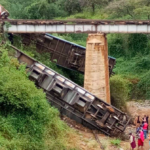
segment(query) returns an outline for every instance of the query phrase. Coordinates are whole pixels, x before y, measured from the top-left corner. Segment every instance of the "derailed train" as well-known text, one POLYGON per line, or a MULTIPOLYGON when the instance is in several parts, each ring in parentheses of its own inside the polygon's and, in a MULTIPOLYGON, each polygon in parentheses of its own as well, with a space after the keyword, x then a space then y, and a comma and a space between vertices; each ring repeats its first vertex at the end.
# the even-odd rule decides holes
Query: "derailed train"
POLYGON ((68 79, 51 69, 47 67, 41 63, 28 56, 13 46, 10 46, 16 50, 16 54, 15 56, 19 61, 21 63, 26 63, 27 65, 28 70, 30 74, 29 76, 30 80, 34 81, 36 85, 37 86, 41 88, 45 91, 48 101, 54 106, 59 109, 60 113, 63 114, 76 121, 91 129, 96 129, 108 135, 114 135, 114 133, 116 133, 123 132, 127 126, 130 120, 129 116, 125 113, 110 105, 93 95, 89 92, 83 88, 77 85, 68 79))
MULTIPOLYGON (((85 58, 86 48, 82 46, 68 41, 57 37, 47 33, 45 34, 21 34, 22 40, 24 44, 29 44, 30 42, 34 40, 36 44, 36 48, 39 53, 43 53, 47 52, 51 54, 50 60, 58 65, 68 69, 78 71, 82 73, 84 73, 85 67, 85 58)), ((109 73, 111 76, 115 63, 116 63, 116 59, 114 57, 108 56, 109 64, 109 73)))

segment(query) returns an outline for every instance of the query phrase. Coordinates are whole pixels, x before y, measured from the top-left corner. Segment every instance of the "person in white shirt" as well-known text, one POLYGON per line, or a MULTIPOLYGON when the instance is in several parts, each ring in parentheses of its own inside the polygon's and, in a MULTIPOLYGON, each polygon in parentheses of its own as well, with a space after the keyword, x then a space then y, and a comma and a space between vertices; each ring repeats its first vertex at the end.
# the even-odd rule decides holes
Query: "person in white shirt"
POLYGON ((134 135, 132 133, 128 134, 130 135, 130 141, 131 149, 134 150, 135 147, 136 149, 136 144, 134 135))

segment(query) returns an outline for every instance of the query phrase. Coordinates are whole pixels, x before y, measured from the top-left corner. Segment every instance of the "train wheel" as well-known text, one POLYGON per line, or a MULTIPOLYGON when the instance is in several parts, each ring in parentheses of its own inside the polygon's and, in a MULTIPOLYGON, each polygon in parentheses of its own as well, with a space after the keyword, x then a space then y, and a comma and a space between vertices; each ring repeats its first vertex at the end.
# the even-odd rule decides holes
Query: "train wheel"
POLYGON ((105 126, 109 129, 111 130, 113 129, 109 126, 105 126))
POLYGON ((98 104, 97 103, 97 107, 101 109, 104 109, 102 105, 98 104))
POLYGON ((93 114, 89 114, 95 119, 96 119, 96 116, 93 114))
POLYGON ((113 116, 114 119, 118 120, 120 119, 116 116, 113 116))
POLYGON ((125 124, 127 121, 127 116, 125 114, 123 117, 123 123, 125 124))

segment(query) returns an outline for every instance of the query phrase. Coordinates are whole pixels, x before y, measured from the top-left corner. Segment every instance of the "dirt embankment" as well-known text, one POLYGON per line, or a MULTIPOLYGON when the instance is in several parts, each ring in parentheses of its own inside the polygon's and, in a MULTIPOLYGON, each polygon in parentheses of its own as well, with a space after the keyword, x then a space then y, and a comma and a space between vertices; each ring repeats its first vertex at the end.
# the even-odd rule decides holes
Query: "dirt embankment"
MULTIPOLYGON (((61 118, 72 128, 73 128, 76 133, 74 144, 82 150, 130 150, 130 144, 128 140, 124 141, 121 141, 119 148, 111 144, 112 141, 116 139, 115 138, 111 138, 102 134, 101 134, 97 131, 96 130, 96 134, 100 142, 100 145, 97 141, 92 131, 87 128, 66 117, 61 118)), ((150 117, 150 101, 147 101, 135 102, 132 101, 127 103, 127 107, 128 111, 133 119, 137 115, 142 115, 140 116, 149 115, 150 117)), ((135 126, 133 125, 129 125, 126 130, 124 134, 128 134, 131 130, 134 134, 135 132, 135 126)), ((148 150, 149 149, 148 140, 147 138, 144 143, 144 150, 148 150)))
POLYGON ((116 139, 117 138, 111 138, 105 135, 98 132, 99 131, 94 131, 96 134, 94 135, 93 131, 83 126, 82 125, 77 123, 73 120, 70 119, 66 117, 62 117, 63 120, 75 131, 76 135, 74 138, 74 144, 82 150, 129 150, 129 142, 127 141, 121 141, 120 146, 115 146, 111 144, 112 141, 116 139), (95 136, 96 135, 98 139, 96 139, 95 136), (98 140, 100 141, 100 143, 97 141, 98 140))
POLYGON ((136 102, 132 101, 127 103, 127 108, 129 112, 133 118, 137 115, 140 115, 142 117, 145 115, 149 115, 150 117, 150 100, 144 100, 146 101, 142 101, 136 102))

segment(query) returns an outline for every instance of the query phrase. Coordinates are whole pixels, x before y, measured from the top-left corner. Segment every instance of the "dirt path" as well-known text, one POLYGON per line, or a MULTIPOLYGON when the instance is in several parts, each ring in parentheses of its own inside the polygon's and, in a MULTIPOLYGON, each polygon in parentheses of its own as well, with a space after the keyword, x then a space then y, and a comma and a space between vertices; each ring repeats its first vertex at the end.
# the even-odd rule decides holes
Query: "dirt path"
POLYGON ((149 150, 150 149, 149 144, 149 142, 147 138, 144 142, 144 150, 149 150))

